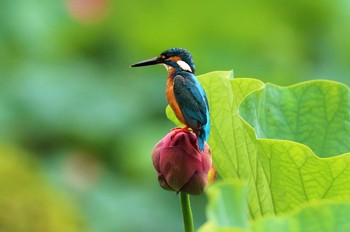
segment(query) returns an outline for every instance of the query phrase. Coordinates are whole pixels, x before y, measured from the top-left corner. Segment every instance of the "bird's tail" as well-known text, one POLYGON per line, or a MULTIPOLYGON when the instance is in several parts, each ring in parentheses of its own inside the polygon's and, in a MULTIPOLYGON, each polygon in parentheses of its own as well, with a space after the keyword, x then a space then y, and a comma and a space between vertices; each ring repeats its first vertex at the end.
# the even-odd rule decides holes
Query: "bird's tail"
POLYGON ((201 136, 201 135, 197 137, 198 146, 201 151, 204 151, 204 142, 205 142, 203 138, 201 136))
POLYGON ((201 128, 199 133, 197 134, 198 146, 201 151, 204 151, 204 144, 206 140, 207 142, 209 135, 209 123, 206 123, 208 124, 202 126, 202 128, 201 128))

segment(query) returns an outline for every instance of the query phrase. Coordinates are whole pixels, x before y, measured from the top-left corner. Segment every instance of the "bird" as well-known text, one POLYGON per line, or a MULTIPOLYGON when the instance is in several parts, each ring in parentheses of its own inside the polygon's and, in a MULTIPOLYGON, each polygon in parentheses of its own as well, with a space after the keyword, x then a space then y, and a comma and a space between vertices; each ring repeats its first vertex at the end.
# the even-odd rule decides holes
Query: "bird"
POLYGON ((210 131, 210 125, 209 106, 207 97, 205 91, 194 74, 195 74, 195 67, 192 56, 188 50, 181 48, 172 48, 163 52, 159 55, 153 58, 142 61, 131 65, 131 67, 139 67, 160 64, 164 65, 168 72, 168 75, 166 87, 166 98, 169 104, 179 121, 185 124, 184 130, 191 128, 197 137, 197 144, 200 150, 204 152, 204 144, 208 139, 210 131))

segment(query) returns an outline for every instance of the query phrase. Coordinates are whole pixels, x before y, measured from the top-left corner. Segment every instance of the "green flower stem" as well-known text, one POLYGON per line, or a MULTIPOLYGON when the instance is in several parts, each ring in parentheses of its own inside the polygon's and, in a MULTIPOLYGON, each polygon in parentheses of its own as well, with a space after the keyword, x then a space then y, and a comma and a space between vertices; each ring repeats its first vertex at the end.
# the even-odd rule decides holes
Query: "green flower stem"
POLYGON ((194 228, 193 221, 192 212, 190 202, 190 198, 189 194, 188 194, 181 192, 180 195, 182 212, 184 225, 184 231, 187 232, 194 232, 194 228))

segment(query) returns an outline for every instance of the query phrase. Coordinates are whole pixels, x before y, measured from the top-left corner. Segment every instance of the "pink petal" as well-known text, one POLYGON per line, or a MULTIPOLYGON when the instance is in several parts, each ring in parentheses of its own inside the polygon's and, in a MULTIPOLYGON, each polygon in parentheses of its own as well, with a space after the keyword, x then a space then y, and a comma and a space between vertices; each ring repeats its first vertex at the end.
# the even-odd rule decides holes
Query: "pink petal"
POLYGON ((198 195, 202 193, 207 185, 208 185, 208 172, 196 172, 188 182, 182 187, 181 191, 186 193, 194 195, 198 195))
POLYGON ((152 151, 152 161, 155 168, 159 173, 159 163, 160 155, 162 148, 163 144, 163 140, 162 140, 158 142, 154 147, 152 151))
POLYGON ((201 163, 194 157, 185 152, 182 148, 176 147, 170 147, 163 150, 161 155, 159 164, 160 166, 160 173, 162 173, 167 182, 171 187, 177 191, 179 191, 182 187, 192 176, 196 172, 197 168, 201 163))

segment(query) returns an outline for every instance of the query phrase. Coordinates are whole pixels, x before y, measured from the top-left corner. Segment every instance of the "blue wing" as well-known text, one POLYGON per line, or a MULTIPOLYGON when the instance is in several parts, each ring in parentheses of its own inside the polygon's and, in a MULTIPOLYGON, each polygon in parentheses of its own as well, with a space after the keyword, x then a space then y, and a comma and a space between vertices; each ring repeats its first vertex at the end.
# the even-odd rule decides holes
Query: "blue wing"
POLYGON ((195 76, 189 73, 182 73, 184 74, 174 76, 174 93, 176 100, 185 119, 188 126, 190 126, 197 135, 198 138, 199 148, 204 151, 204 143, 208 138, 210 125, 209 120, 209 110, 207 98, 203 88, 198 81, 195 76))

